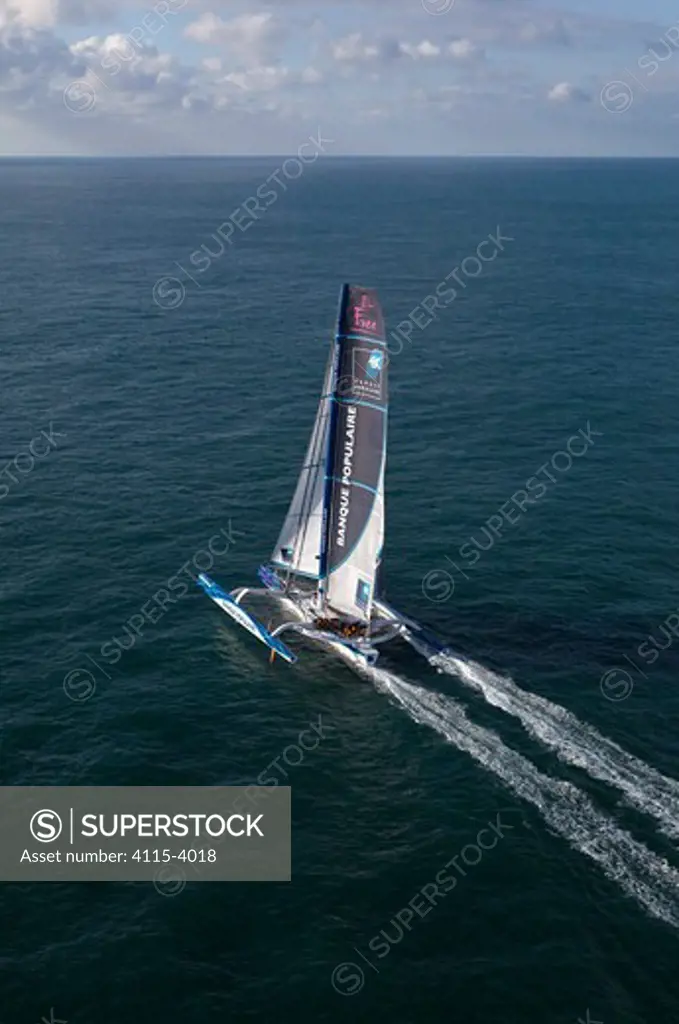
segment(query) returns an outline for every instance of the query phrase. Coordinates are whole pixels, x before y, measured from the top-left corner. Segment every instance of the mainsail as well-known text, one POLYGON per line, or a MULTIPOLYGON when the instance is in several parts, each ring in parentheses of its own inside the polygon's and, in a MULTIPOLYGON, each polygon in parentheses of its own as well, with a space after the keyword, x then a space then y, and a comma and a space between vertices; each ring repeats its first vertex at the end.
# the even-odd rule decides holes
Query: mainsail
POLYGON ((384 481, 387 429, 387 353, 383 318, 376 291, 362 287, 345 285, 341 296, 338 332, 335 343, 332 373, 332 399, 327 440, 323 527, 321 533, 321 588, 324 605, 343 616, 362 622, 369 622, 384 537, 384 481))
POLYGON ((387 354, 383 317, 375 290, 345 284, 341 294, 337 335, 332 347, 313 431, 296 489, 270 562, 287 573, 286 584, 293 577, 304 577, 317 581, 322 607, 337 615, 369 623, 384 538, 384 480, 387 425, 387 354))

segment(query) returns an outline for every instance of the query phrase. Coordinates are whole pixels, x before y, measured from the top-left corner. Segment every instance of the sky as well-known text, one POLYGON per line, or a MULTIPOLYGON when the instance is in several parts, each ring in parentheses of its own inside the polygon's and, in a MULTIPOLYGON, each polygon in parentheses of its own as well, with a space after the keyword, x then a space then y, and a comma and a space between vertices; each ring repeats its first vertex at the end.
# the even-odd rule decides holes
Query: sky
POLYGON ((61 0, 0 0, 0 156, 41 155, 123 156, 162 155, 259 155, 293 153, 319 130, 333 155, 415 155, 679 156, 679 7, 666 0, 399 0, 61 0))

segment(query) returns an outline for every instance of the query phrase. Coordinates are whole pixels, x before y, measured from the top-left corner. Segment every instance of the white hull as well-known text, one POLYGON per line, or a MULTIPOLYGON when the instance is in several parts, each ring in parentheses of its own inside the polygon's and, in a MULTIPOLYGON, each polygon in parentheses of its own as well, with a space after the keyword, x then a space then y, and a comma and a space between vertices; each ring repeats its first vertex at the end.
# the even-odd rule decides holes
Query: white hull
MULTIPOLYGON (((375 645, 381 641, 378 637, 373 642, 360 640, 352 641, 335 640, 333 636, 307 624, 313 621, 317 613, 315 598, 297 595, 293 598, 274 595, 284 610, 304 625, 283 626, 274 631, 274 636, 288 627, 337 655, 353 667, 362 668, 376 664, 379 654, 375 645)), ((381 620, 394 625, 393 633, 387 637, 382 636, 382 641, 394 638, 399 635, 410 642, 410 630, 407 623, 392 609, 378 600, 374 602, 374 608, 381 620)))
MULTIPOLYGON (((375 651, 372 658, 365 654, 360 653, 356 648, 340 641, 334 641, 319 631, 302 627, 295 627, 295 631, 306 638, 335 653, 353 667, 363 668, 377 660, 375 651)), ((315 604, 311 599, 298 602, 286 597, 278 599, 282 607, 300 622, 308 621, 315 613, 315 604)))

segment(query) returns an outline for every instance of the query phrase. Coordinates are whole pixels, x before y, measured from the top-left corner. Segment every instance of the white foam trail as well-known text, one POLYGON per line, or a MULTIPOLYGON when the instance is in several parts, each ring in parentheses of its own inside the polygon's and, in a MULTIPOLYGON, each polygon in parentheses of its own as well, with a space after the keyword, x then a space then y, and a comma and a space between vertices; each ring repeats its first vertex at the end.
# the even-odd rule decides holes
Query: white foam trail
POLYGON ((521 688, 510 679, 492 672, 472 661, 467 661, 449 652, 429 656, 430 663, 445 672, 454 675, 473 688, 481 692, 489 703, 516 717, 530 734, 556 753, 562 761, 583 769, 593 777, 618 789, 631 805, 657 820, 663 833, 673 838, 679 838, 679 783, 655 770, 608 739, 561 706, 521 688))
POLYGON ((662 858, 647 849, 605 815, 597 811, 587 796, 571 783, 545 776, 528 760, 505 745, 496 733, 470 721, 462 707, 453 699, 412 684, 385 670, 373 668, 364 670, 380 690, 390 695, 416 721, 430 726, 458 748, 468 753, 481 765, 498 776, 515 793, 535 806, 553 831, 567 840, 570 845, 599 864, 608 878, 615 881, 652 915, 679 928, 679 873, 662 858))

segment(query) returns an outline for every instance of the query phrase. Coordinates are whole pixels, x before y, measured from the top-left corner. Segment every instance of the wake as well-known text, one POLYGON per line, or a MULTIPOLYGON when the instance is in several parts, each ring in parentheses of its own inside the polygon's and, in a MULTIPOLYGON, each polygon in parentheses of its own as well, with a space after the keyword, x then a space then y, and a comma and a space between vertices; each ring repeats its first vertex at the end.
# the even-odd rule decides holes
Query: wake
POLYGON ((614 881, 652 915, 679 928, 679 873, 663 859, 650 851, 593 806, 588 797, 571 783, 545 776, 527 759, 504 744, 496 733, 471 722, 462 707, 453 699, 412 684, 385 670, 367 667, 363 672, 373 681, 377 689, 391 696, 416 722, 430 726, 459 749, 469 754, 482 766, 496 775, 518 796, 534 805, 554 832, 565 838, 570 845, 599 864, 608 878, 614 881))
POLYGON ((608 739, 561 706, 517 686, 510 678, 501 676, 449 652, 427 654, 430 664, 481 692, 489 703, 516 717, 528 732, 556 754, 564 762, 584 769, 591 777, 617 788, 630 804, 656 820, 662 832, 675 839, 679 837, 679 783, 655 770, 608 739))

